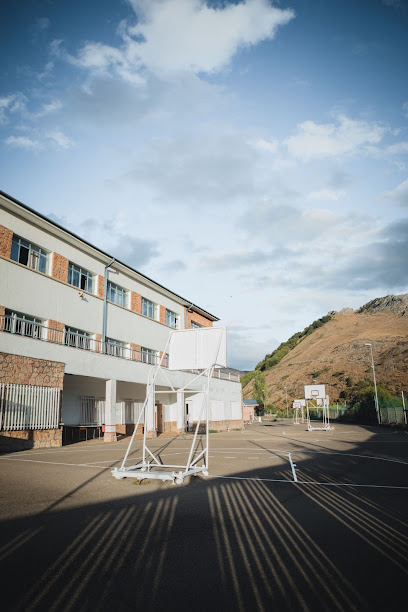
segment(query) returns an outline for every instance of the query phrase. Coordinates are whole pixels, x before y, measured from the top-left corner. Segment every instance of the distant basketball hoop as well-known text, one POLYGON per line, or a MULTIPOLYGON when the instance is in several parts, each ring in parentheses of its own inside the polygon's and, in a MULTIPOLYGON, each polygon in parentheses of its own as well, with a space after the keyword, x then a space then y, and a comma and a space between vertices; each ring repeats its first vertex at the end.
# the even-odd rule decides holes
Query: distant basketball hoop
POLYGON ((306 406, 307 421, 308 431, 322 430, 327 431, 331 430, 329 419, 329 398, 326 394, 325 385, 305 385, 304 387, 306 406), (320 409, 322 414, 322 426, 314 426, 311 422, 311 411, 315 411, 317 416, 319 417, 320 409))

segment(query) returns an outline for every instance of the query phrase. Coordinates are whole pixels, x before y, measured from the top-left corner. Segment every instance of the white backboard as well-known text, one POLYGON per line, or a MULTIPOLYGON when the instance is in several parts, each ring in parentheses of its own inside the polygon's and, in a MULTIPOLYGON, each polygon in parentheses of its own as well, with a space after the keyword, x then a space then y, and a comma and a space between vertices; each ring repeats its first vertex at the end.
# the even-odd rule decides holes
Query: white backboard
POLYGON ((203 370, 213 366, 226 367, 226 331, 224 327, 210 327, 208 328, 202 328, 183 330, 177 330, 172 332, 170 338, 168 348, 168 370, 203 370))
POLYGON ((293 408, 298 409, 302 408, 300 407, 305 407, 306 403, 305 399, 295 399, 293 403, 293 408))
POLYGON ((304 386, 305 398, 306 400, 311 399, 322 399, 326 398, 325 385, 306 385, 304 386))

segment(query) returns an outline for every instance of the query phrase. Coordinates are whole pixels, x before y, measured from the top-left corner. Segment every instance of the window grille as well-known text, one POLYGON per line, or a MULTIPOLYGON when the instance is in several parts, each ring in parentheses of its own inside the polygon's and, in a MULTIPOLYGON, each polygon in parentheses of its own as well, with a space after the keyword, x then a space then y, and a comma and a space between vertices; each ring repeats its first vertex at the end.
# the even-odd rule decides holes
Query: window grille
POLYGON ((138 420, 139 416, 142 411, 143 407, 143 402, 141 403, 130 399, 122 400, 122 413, 121 417, 122 424, 135 424, 138 420))
POLYGON ((80 423, 81 425, 96 426, 104 424, 105 418, 105 400, 101 398, 98 398, 90 396, 81 397, 81 408, 80 423))

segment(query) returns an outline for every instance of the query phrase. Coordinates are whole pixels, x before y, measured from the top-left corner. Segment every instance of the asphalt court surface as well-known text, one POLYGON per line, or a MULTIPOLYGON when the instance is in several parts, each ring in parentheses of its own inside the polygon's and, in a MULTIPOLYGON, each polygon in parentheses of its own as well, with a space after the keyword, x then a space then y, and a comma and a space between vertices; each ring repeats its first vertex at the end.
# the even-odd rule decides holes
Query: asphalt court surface
MULTIPOLYGON (((247 426, 245 430, 210 434, 209 476, 187 477, 182 485, 148 479, 140 483, 134 478, 115 480, 110 471, 121 464, 130 439, 109 445, 97 439, 56 449, 39 449, 0 455, 0 509, 2 532, 0 556, 2 578, 9 587, 5 601, 7 610, 86 610, 90 609, 119 610, 178 610, 186 608, 228 610, 328 610, 399 610, 405 605, 408 568, 408 433, 382 428, 333 424, 333 431, 306 431, 306 425, 266 421, 247 426)), ((187 434, 175 438, 161 437, 147 441, 151 451, 159 454, 163 463, 185 464, 193 435, 187 434)), ((142 440, 135 439, 126 466, 141 460, 142 440)), ((203 439, 197 438, 197 453, 202 449, 203 439)))

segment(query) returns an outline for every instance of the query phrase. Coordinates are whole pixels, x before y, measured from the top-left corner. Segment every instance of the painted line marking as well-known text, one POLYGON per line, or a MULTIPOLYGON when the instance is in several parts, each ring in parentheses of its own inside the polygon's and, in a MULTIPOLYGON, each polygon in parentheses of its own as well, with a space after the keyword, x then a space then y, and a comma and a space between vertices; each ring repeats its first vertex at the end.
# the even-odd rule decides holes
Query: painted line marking
POLYGON ((101 469, 105 470, 107 469, 111 469, 111 467, 101 467, 94 465, 86 463, 74 464, 76 463, 54 462, 37 460, 29 459, 17 458, 5 457, 1 457, 1 459, 12 461, 39 463, 49 465, 57 465, 73 467, 88 467, 101 469))
POLYGON ((324 482, 310 481, 299 481, 295 482, 291 480, 278 479, 258 478, 247 477, 229 476, 223 476, 211 475, 210 478, 216 478, 238 480, 243 480, 263 482, 278 482, 291 484, 304 485, 336 486, 343 487, 364 487, 369 488, 392 489, 397 489, 408 490, 408 486, 399 486, 381 485, 363 484, 341 483, 324 482))

